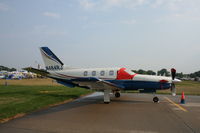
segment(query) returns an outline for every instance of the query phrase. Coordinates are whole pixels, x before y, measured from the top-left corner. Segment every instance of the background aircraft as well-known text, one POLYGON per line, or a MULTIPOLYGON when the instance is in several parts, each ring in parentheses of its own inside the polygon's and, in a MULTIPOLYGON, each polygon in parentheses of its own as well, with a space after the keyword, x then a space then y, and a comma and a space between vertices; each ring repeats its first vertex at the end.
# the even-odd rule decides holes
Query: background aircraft
MULTIPOLYGON (((120 91, 123 90, 138 90, 141 92, 156 93, 156 89, 157 90, 171 89, 173 95, 175 96, 176 94, 175 82, 180 82, 180 80, 176 79, 175 78, 176 71, 175 69, 171 69, 172 75, 172 77, 145 75, 137 74, 128 69, 124 68, 70 68, 64 65, 58 57, 47 47, 41 47, 40 49, 41 53, 46 69, 47 70, 41 70, 29 67, 30 68, 23 68, 26 70, 54 79, 59 83, 69 87, 74 87, 78 86, 79 87, 88 88, 100 91, 104 91, 104 103, 109 103, 110 101, 110 94, 112 91, 115 95, 115 97, 120 97, 120 91)), ((153 99, 154 102, 158 102, 159 98, 155 96, 153 99)))

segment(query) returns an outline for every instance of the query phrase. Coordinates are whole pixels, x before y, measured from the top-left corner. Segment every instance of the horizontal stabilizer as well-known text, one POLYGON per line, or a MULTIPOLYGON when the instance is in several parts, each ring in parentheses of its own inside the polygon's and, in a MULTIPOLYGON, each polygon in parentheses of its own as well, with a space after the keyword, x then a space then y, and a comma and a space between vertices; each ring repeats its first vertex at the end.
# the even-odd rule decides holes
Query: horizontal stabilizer
POLYGON ((47 77, 49 73, 50 72, 45 71, 47 70, 42 70, 30 67, 26 67, 28 68, 23 68, 23 69, 28 71, 31 72, 42 75, 42 76, 46 76, 47 77))

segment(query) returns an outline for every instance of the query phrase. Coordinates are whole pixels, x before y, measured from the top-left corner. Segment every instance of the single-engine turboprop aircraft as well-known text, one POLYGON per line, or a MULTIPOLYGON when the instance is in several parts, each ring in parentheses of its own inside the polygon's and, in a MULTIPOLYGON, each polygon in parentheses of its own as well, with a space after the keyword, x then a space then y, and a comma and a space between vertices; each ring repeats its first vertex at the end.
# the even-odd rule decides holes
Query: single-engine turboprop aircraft
MULTIPOLYGON (((47 70, 42 70, 29 67, 24 69, 53 79, 57 81, 59 83, 69 87, 74 87, 78 86, 79 87, 88 88, 100 91, 104 91, 104 103, 109 103, 110 101, 110 94, 112 91, 114 95, 115 93, 115 97, 120 97, 120 91, 123 90, 139 90, 140 92, 147 93, 155 93, 157 89, 158 90, 171 89, 172 95, 176 95, 175 81, 176 82, 180 82, 180 80, 176 79, 175 78, 176 71, 173 67, 171 70, 172 77, 157 76, 137 74, 128 69, 124 68, 72 68, 66 67, 56 55, 47 47, 41 47, 40 49, 46 69, 47 70)), ((153 99, 154 102, 159 102, 159 98, 155 96, 153 99)))

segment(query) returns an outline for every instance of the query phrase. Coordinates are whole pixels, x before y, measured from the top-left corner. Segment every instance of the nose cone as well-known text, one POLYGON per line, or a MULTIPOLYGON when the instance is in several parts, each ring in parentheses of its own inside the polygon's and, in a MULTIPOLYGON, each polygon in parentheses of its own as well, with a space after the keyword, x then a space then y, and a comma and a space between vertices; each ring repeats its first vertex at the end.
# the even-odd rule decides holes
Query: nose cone
POLYGON ((174 83, 181 82, 183 81, 180 80, 175 78, 173 81, 174 83))

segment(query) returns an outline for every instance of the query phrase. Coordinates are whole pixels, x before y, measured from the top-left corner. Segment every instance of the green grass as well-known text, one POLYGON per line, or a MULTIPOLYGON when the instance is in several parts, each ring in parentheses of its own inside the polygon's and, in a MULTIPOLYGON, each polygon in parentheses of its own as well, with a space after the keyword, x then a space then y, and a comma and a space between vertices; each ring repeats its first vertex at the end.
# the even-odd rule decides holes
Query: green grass
MULTIPOLYGON (((200 95, 200 82, 192 81, 183 81, 181 82, 176 84, 177 95, 178 93, 179 95, 183 92, 187 95, 200 95)), ((161 91, 158 91, 159 94, 171 94, 171 91, 169 90, 165 90, 161 91)))
POLYGON ((80 88, 68 88, 64 86, 19 86, 11 85, 9 86, 0 86, 0 121, 6 118, 12 117, 18 114, 24 114, 32 112, 39 109, 47 107, 50 105, 62 102, 70 99, 74 99, 91 92, 92 91, 80 88))

